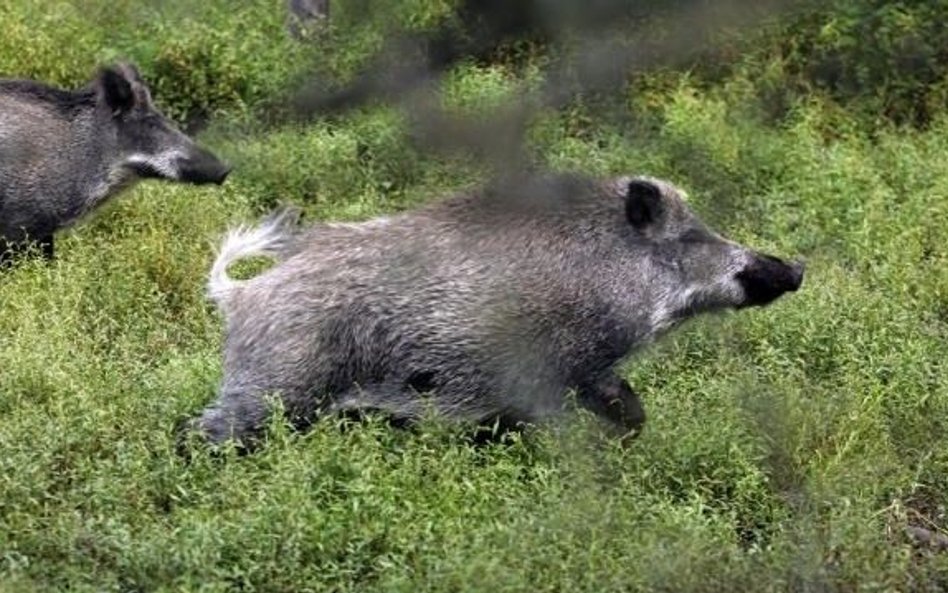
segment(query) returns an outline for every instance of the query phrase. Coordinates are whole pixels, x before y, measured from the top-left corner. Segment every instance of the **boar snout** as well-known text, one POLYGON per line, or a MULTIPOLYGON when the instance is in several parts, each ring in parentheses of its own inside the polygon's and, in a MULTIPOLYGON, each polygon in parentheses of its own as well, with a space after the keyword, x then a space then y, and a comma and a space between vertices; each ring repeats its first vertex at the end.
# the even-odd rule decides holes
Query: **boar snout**
POLYGON ((738 306, 742 307, 767 305, 786 293, 798 290, 802 283, 805 269, 804 262, 786 262, 776 257, 764 254, 754 254, 749 264, 737 274, 737 278, 745 294, 745 300, 738 306))
POLYGON ((195 184, 214 184, 221 185, 232 170, 231 166, 217 158, 214 154, 202 148, 196 148, 193 153, 179 161, 180 180, 195 184))

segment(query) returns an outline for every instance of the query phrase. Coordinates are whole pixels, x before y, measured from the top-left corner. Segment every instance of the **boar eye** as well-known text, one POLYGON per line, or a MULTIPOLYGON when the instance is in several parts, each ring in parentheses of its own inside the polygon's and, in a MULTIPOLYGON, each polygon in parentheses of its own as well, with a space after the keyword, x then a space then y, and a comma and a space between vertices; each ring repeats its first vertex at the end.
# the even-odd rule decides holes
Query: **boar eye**
POLYGON ((632 180, 627 187, 626 204, 626 215, 628 222, 637 228, 642 228, 655 222, 661 217, 663 209, 661 191, 655 184, 642 180, 632 180))

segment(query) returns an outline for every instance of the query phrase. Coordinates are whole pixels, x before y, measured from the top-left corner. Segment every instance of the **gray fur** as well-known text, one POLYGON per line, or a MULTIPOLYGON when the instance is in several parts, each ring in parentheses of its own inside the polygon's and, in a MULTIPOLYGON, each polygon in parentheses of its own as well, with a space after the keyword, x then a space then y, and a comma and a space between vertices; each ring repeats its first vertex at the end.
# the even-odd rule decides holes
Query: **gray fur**
POLYGON ((86 87, 77 91, 60 90, 34 81, 0 79, 0 252, 4 243, 15 244, 30 239, 51 241, 53 232, 71 225, 104 202, 143 177, 155 177, 192 183, 223 182, 230 168, 174 127, 154 106, 148 89, 133 64, 120 64, 103 70, 86 87))
POLYGON ((640 429, 645 416, 636 394, 612 373, 616 363, 685 319, 701 312, 761 303, 799 286, 803 266, 778 263, 760 271, 759 254, 712 233, 689 211, 678 188, 657 179, 625 177, 606 181, 560 176, 521 180, 458 196, 407 213, 357 224, 319 224, 297 232, 292 215, 276 215, 258 229, 239 229, 229 235, 214 266, 208 290, 227 319, 223 380, 218 398, 197 421, 197 427, 214 443, 232 437, 251 442, 269 415, 266 396, 278 393, 291 420, 303 427, 321 414, 371 407, 408 421, 421 415, 427 406, 450 418, 480 422, 499 417, 516 421, 534 421, 561 410, 568 390, 576 389, 581 403, 626 431, 640 429), (277 257, 278 264, 255 278, 238 282, 226 276, 227 265, 242 257, 262 253, 277 257), (750 302, 745 283, 753 281, 759 302, 750 302))

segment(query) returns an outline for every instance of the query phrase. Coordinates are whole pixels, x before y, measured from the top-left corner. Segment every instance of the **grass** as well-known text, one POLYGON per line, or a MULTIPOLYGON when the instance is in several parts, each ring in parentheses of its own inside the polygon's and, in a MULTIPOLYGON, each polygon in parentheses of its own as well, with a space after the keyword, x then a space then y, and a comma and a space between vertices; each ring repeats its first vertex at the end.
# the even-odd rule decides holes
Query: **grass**
MULTIPOLYGON (((302 435, 274 422, 266 448, 251 456, 196 454, 188 463, 174 452, 173 426, 209 402, 220 376, 221 321, 203 294, 213 246, 228 225, 252 220, 281 201, 303 205, 311 218, 356 220, 409 207, 479 181, 484 170, 459 156, 432 158, 406 145, 401 117, 379 107, 328 121, 243 134, 226 123, 247 117, 244 108, 223 101, 221 120, 203 139, 238 166, 221 190, 145 182, 60 238, 56 263, 29 261, 0 277, 0 591, 934 591, 948 588, 948 558, 912 548, 903 534, 908 523, 944 531, 948 486, 948 340, 948 120, 935 120, 927 130, 864 126, 816 95, 798 103, 779 125, 763 124, 746 92, 753 84, 739 75, 726 85, 700 91, 685 78, 663 90, 649 117, 635 117, 630 106, 608 114, 580 104, 539 118, 529 132, 537 163, 601 174, 644 172, 671 179, 687 188, 698 211, 727 235, 761 249, 808 259, 804 289, 768 308, 695 321, 630 362, 624 371, 645 400, 650 419, 643 436, 625 450, 599 434, 595 421, 580 413, 505 443, 473 448, 459 429, 432 421, 417 432, 396 431, 375 420, 351 427, 329 419, 302 435)), ((519 81, 514 69, 466 65, 451 74, 444 102, 466 108, 501 97, 519 81)), ((235 22, 223 15, 200 26, 226 29, 235 22)), ((36 58, 36 71, 53 72, 51 58, 36 58)), ((26 13, 26 3, 1 9, 26 13)))

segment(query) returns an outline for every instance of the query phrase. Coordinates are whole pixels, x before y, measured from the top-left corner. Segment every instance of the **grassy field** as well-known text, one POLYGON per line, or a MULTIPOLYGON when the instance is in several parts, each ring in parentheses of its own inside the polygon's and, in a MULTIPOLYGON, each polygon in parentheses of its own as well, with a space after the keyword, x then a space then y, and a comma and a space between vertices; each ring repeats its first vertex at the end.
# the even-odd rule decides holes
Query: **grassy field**
MULTIPOLYGON (((0 591, 939 591, 948 588, 948 556, 912 547, 905 526, 948 529, 948 204, 948 119, 936 112, 924 127, 868 120, 818 91, 794 99, 776 123, 758 108, 759 77, 738 68, 713 85, 671 72, 644 95, 631 89, 608 114, 582 102, 538 118, 529 132, 537 163, 596 174, 645 173, 668 178, 688 189, 697 211, 728 236, 773 253, 807 258, 808 276, 802 290, 770 307, 695 321, 627 364, 628 378, 643 395, 650 417, 643 436, 625 450, 600 434, 595 420, 579 412, 504 443, 473 448, 460 429, 433 421, 417 432, 397 431, 376 420, 344 429, 331 419, 300 435, 275 422, 266 447, 251 456, 197 454, 187 462, 175 453, 173 427, 209 402, 220 376, 221 322, 203 293, 214 246, 228 225, 250 221, 280 201, 302 205, 313 219, 356 220, 405 208, 480 181, 484 168, 460 156, 431 157, 407 145, 402 117, 380 106, 341 117, 248 132, 256 104, 289 85, 313 52, 286 39, 278 2, 254 1, 232 14, 221 0, 192 13, 155 3, 48 3, 46 12, 25 1, 0 4, 0 72, 76 84, 91 72, 96 62, 122 54, 138 60, 167 111, 182 120, 197 109, 216 118, 202 140, 238 166, 221 190, 145 182, 60 238, 57 262, 28 261, 0 277, 0 591)), ((502 63, 460 66, 445 81, 444 103, 464 108, 501 99, 534 70, 502 63)), ((377 37, 365 30, 345 43, 329 37, 326 72, 348 72, 377 37)), ((419 11, 440 9, 441 3, 413 2, 419 11)))

